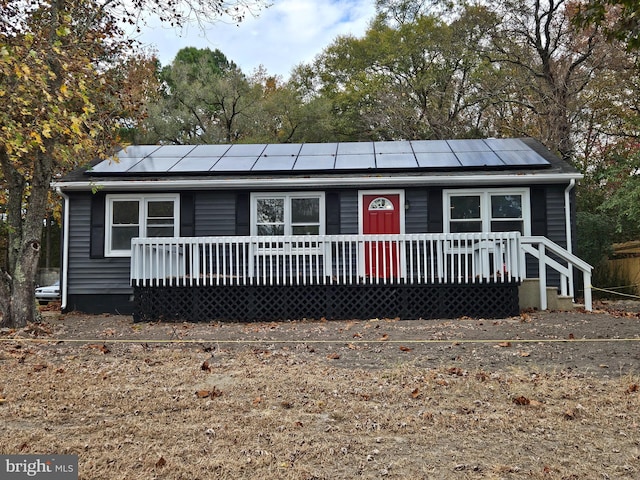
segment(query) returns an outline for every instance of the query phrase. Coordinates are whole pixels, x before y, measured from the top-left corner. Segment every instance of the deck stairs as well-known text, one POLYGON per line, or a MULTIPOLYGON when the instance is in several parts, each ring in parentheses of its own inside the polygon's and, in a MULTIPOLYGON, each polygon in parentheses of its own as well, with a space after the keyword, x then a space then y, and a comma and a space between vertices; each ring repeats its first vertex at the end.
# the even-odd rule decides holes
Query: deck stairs
MULTIPOLYGON (((540 281, 538 278, 524 279, 519 289, 519 306, 521 310, 526 310, 530 309, 541 310, 540 287, 540 281)), ((583 305, 576 304, 571 296, 565 295, 561 295, 556 287, 546 287, 547 297, 547 310, 554 311, 570 311, 583 305)))

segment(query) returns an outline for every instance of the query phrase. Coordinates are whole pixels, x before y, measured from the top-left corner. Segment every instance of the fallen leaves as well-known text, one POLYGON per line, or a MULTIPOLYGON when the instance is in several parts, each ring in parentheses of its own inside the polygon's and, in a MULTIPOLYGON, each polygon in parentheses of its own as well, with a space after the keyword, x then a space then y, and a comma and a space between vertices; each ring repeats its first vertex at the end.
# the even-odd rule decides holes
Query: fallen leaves
POLYGON ((99 351, 104 354, 106 354, 110 353, 110 349, 104 344, 101 345, 97 344, 91 344, 87 345, 87 348, 92 349, 99 351))
POLYGON ((532 399, 530 399, 524 396, 518 396, 513 398, 512 399, 512 403, 519 406, 540 407, 544 404, 543 403, 539 401, 532 399))
POLYGON ((405 352, 409 352, 413 350, 412 348, 400 345, 399 350, 405 352))
POLYGON ((524 405, 528 405, 530 404, 530 400, 527 397, 523 396, 513 397, 512 401, 514 404, 522 406, 524 405))
POLYGON ((329 359, 331 359, 335 360, 340 359, 340 354, 337 353, 337 352, 333 352, 327 355, 328 360, 329 359))
POLYGON ((199 390, 195 392, 195 393, 197 397, 202 399, 207 398, 215 398, 219 397, 223 395, 223 393, 221 390, 217 389, 218 388, 214 386, 213 385, 212 390, 199 390))
POLYGON ((210 364, 208 360, 206 360, 202 363, 201 368, 202 371, 211 372, 213 369, 212 365, 210 364))

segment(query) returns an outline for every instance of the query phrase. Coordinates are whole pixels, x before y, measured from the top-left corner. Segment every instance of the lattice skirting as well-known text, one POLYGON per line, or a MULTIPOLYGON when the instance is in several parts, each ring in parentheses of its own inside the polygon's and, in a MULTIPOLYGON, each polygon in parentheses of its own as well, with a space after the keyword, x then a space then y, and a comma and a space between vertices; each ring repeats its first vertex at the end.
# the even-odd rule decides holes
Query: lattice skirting
POLYGON ((470 285, 386 285, 258 286, 154 287, 134 287, 134 321, 214 321, 267 321, 313 319, 350 319, 395 318, 412 319, 473 317, 478 318, 502 318, 519 314, 518 287, 516 283, 490 283, 470 285))

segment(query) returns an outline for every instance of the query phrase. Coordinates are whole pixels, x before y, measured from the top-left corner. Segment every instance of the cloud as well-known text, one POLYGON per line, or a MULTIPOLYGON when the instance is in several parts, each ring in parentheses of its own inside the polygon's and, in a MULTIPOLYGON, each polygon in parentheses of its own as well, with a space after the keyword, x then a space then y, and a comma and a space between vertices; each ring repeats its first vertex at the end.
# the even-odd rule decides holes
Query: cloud
POLYGON ((150 27, 144 30, 140 39, 146 44, 155 45, 162 65, 169 64, 180 49, 189 46, 201 48, 219 49, 246 73, 250 73, 262 64, 269 74, 283 76, 286 80, 294 66, 311 61, 338 36, 349 34, 359 37, 364 34, 369 23, 375 15, 374 0, 274 0, 273 6, 261 11, 257 17, 248 17, 238 25, 220 22, 209 27, 204 33, 196 26, 190 26, 181 32, 161 26, 156 22, 150 22, 150 27))

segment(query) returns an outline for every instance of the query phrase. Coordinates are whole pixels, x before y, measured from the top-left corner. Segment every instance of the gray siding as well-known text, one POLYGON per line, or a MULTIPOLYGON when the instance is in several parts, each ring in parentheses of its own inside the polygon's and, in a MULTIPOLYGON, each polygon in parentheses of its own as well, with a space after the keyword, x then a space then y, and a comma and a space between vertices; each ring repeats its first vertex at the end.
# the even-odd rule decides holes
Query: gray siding
POLYGON ((130 286, 130 258, 115 258, 93 259, 89 258, 90 234, 90 219, 91 193, 70 195, 69 242, 69 264, 67 282, 69 295, 100 294, 129 294, 133 292, 130 286))
POLYGON ((232 236, 236 234, 236 194, 233 192, 198 192, 195 196, 195 236, 232 236))
POLYGON ((427 210, 428 206, 426 189, 407 189, 405 192, 405 201, 409 204, 409 208, 405 212, 405 231, 407 234, 422 233, 428 232, 428 214, 427 210))
POLYGON ((341 192, 340 199, 340 216, 341 234, 358 234, 358 194, 357 190, 349 190, 341 192))
POLYGON ((564 248, 567 248, 566 235, 565 212, 565 205, 564 186, 556 186, 547 188, 547 237, 551 240, 564 248))

